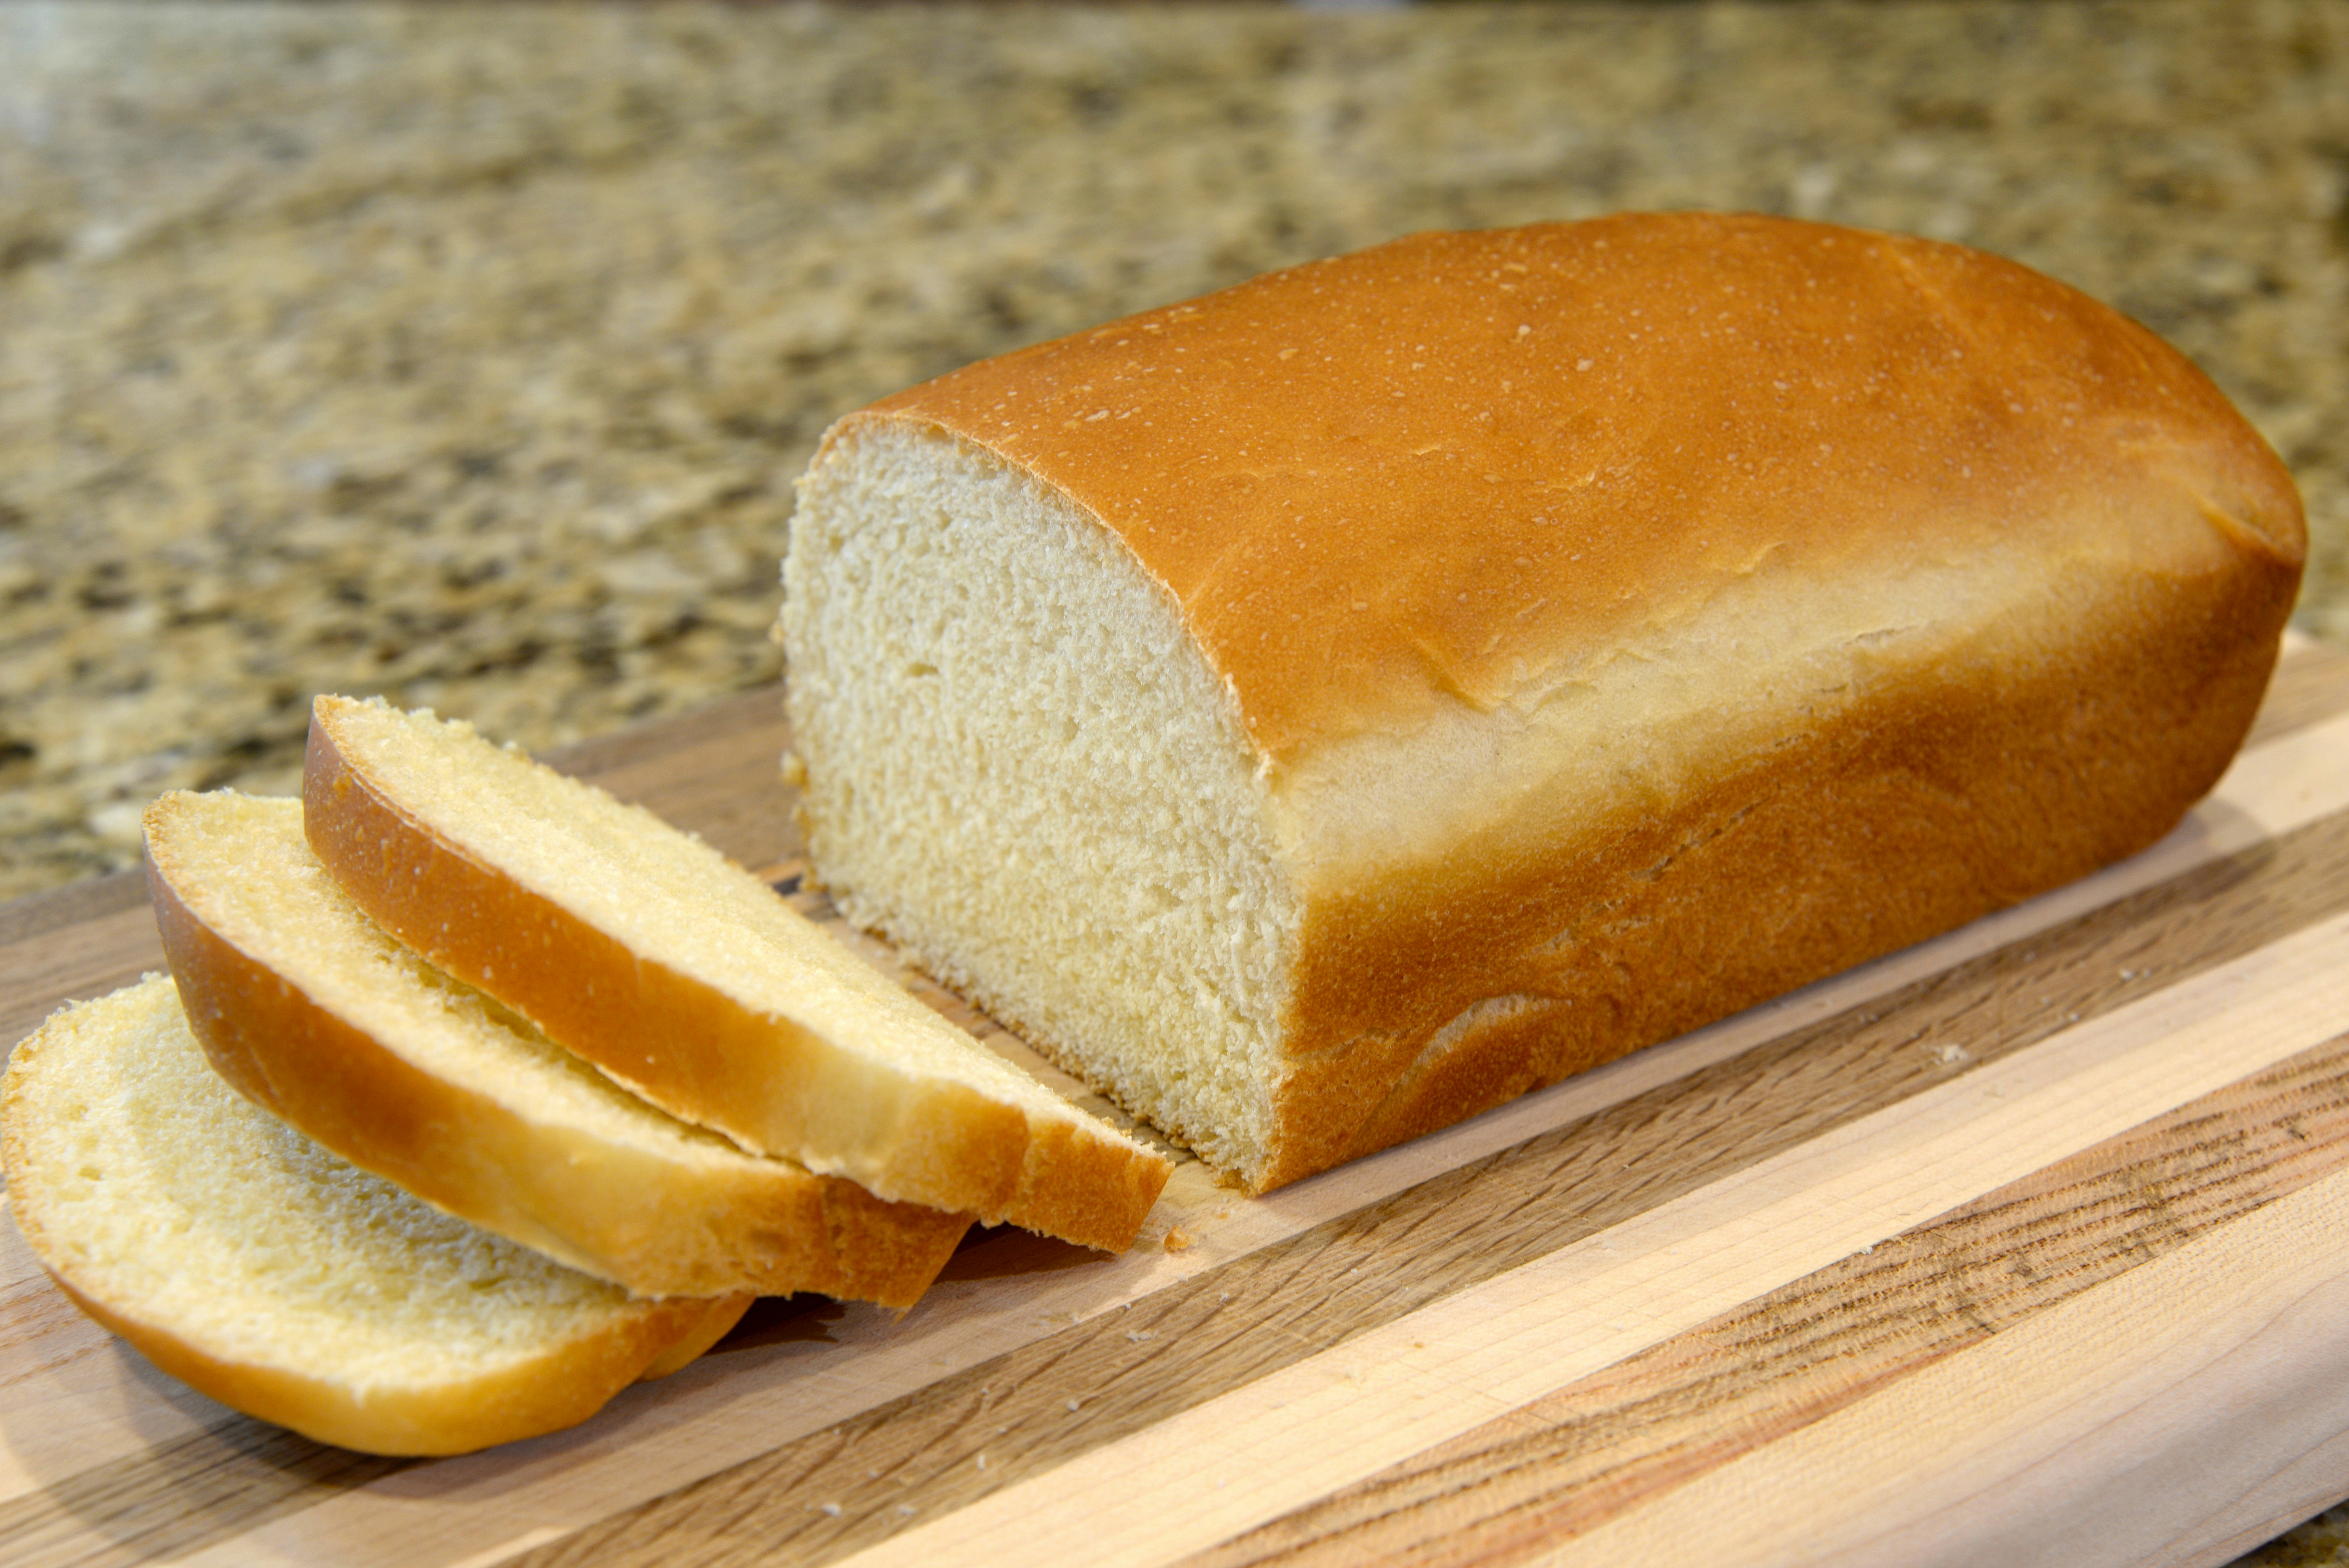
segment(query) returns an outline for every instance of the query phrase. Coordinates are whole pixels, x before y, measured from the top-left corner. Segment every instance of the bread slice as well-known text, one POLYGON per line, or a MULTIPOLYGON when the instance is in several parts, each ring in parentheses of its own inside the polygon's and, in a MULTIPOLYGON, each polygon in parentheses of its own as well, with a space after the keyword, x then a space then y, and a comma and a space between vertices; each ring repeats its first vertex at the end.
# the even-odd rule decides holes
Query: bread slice
POLYGON ((848 1179, 884 1198, 1011 1222, 1098 1248, 1127 1247, 1172 1170, 1164 1158, 1073 1107, 889 984, 739 866, 646 812, 478 738, 468 725, 325 696, 316 703, 304 783, 310 845, 354 902, 410 948, 527 1016, 551 1037, 673 1115, 722 1131, 746 1148, 848 1179))
POLYGON ((630 1382, 678 1369, 717 1342, 751 1299, 642 1301, 452 1218, 342 1161, 236 1094, 207 1067, 168 976, 153 976, 105 998, 64 1008, 15 1050, 0 1100, 0 1138, 12 1209, 26 1240, 72 1300, 169 1373, 222 1403, 328 1443, 384 1454, 451 1454, 552 1431, 585 1419, 630 1382))
POLYGON ((2022 267, 1948 244, 1764 218, 1677 213, 1400 240, 964 368, 841 420, 801 481, 781 624, 809 852, 838 905, 1127 1107, 1262 1189, 1414 1135, 2080 875, 2159 838, 2223 769, 2259 702, 2306 551, 2299 498, 2276 456, 2188 360, 2121 315, 2022 267))
POLYGON ((305 841, 301 801, 180 792, 161 797, 145 815, 149 879, 164 945, 192 1027, 218 1071, 239 1090, 347 1159, 450 1212, 644 1296, 814 1292, 905 1307, 926 1291, 968 1227, 968 1216, 878 1200, 841 1178, 816 1176, 790 1160, 757 1156, 637 1100, 486 995, 434 970, 365 917, 326 874, 305 841))

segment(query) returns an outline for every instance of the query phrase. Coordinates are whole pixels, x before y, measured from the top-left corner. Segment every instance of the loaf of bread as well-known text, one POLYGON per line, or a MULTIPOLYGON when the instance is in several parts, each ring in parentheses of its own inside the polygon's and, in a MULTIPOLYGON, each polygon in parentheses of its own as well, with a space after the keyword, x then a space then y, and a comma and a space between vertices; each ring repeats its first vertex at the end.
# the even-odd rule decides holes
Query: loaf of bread
POLYGON ((708 1348, 738 1320, 751 1298, 640 1300, 447 1215, 334 1156, 235 1093, 210 1068, 188 1028, 170 977, 157 976, 98 1001, 67 1006, 15 1050, 0 1101, 0 1144, 15 1220, 32 1249, 75 1302, 171 1375, 220 1401, 326 1442, 383 1454, 452 1454, 558 1429, 585 1418, 632 1381, 677 1370, 708 1348))
POLYGON ((968 367, 842 419, 804 476, 785 568, 788 694, 812 861, 839 904, 1121 1102, 1261 1190, 1410 1137, 2076 877, 2158 840, 2220 774, 2263 692, 2306 550, 2299 498, 2277 458, 2189 362, 2123 316, 2024 268, 1950 244, 1764 218, 1675 213, 1398 241, 968 367))
POLYGON ((301 802, 220 793, 165 795, 145 813, 149 882, 163 943, 190 1024, 218 1072, 243 1093, 341 1156, 454 1214, 642 1296, 822 1294, 909 1306, 934 1280, 969 1223, 967 1216, 875 1199, 848 1181, 815 1175, 792 1161, 748 1154, 722 1137, 676 1120, 631 1096, 484 995, 436 971, 367 920, 331 881, 305 841, 301 802))
POLYGON ((1166 1158, 1076 1108, 881 977, 742 868, 647 813, 479 738, 468 726, 345 698, 319 697, 314 710, 304 794, 307 841, 351 901, 408 947, 524 1016, 551 1038, 674 1116, 722 1132, 745 1148, 851 1181, 879 1197, 1027 1227, 1101 1249, 1128 1247, 1172 1170, 1166 1158))

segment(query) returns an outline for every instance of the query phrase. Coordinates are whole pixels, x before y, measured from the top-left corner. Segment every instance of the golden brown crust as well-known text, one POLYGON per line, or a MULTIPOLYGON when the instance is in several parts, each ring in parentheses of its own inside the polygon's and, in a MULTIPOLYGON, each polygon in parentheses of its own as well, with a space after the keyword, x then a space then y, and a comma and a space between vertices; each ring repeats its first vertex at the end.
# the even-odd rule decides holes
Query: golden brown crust
POLYGON ((1832 723, 1802 731, 1666 810, 1627 812, 1532 861, 1494 863, 1464 848, 1452 883, 1380 909, 1360 895, 1331 898, 1309 911, 1288 1047, 1299 1065, 1279 1096, 1283 1141, 1258 1185, 1268 1188, 1454 1122, 1526 1092, 1961 924, 2149 846, 2214 783, 2239 745, 2267 680, 2294 577, 2275 568, 2146 586, 2147 603, 2101 615, 2064 657, 1984 642, 1968 661, 1907 673, 1832 723), (1361 984, 1363 975, 1409 975, 1412 984, 1381 993, 1361 984), (1436 1050, 1429 1043, 1464 1014, 1469 1018, 1436 1050))
POLYGON ((2137 555, 2184 523, 2297 567, 2306 548, 2298 497, 2275 457, 2189 362, 2117 314, 2017 264, 1937 242, 1751 216, 1678 213, 1403 239, 976 365, 880 402, 843 425, 891 417, 936 425, 1040 477, 1099 515, 1179 602, 1209 661, 1233 682, 1251 736, 1276 762, 1365 728, 1406 728, 1444 704, 1490 711, 1563 662, 1704 597, 1763 562, 1794 578, 1890 569, 1920 556, 2021 542, 2061 555, 2118 538, 2137 555))
POLYGON ((74 1237, 52 1233, 44 1169, 33 1145, 42 1110, 29 1106, 36 1078, 73 1066, 76 1031, 137 1017, 158 1005, 178 1011, 168 979, 159 975, 98 1002, 68 1006, 16 1048, 0 1111, 0 1156, 8 1178, 11 1214, 28 1246, 64 1294, 92 1319, 129 1342, 160 1368, 212 1399, 322 1441, 369 1452, 396 1455, 451 1455, 559 1430, 588 1418, 628 1384, 678 1370, 715 1345, 748 1309, 750 1295, 621 1303, 568 1337, 473 1370, 420 1382, 360 1384, 331 1368, 303 1368, 291 1359, 275 1365, 222 1355, 177 1322, 109 1297, 104 1260, 88 1259, 74 1237), (47 1062, 53 1038, 67 1052, 59 1063, 47 1062))
POLYGON ((206 923, 201 879, 179 867, 172 810, 181 799, 168 796, 149 814, 149 881, 159 928, 191 1029, 215 1068, 238 1091, 346 1159, 461 1217, 647 1297, 812 1292, 903 1307, 917 1300, 953 1253, 969 1218, 873 1198, 853 1183, 777 1161, 741 1156, 717 1163, 672 1160, 533 1118, 487 1093, 455 1085, 419 1068, 309 995, 301 975, 282 974, 206 923))
POLYGON ((1211 666, 1226 678, 1299 851, 1288 869, 1301 901, 1274 1152, 1248 1179, 1268 1188, 1402 1140, 2048 888, 2152 842, 2216 779, 2256 708, 2306 553, 2300 499, 2276 456, 2191 364, 2131 321, 2030 270, 1954 245, 1764 218, 1680 213, 1402 240, 966 368, 843 420, 833 440, 887 419, 982 447, 1097 516, 1174 602, 1211 666), (1682 659, 1734 725, 1675 711, 1670 764, 1627 769, 1616 795, 1566 789, 1574 731, 1516 742, 1628 665, 1682 659), (1799 650, 1865 645, 1820 690, 1744 686, 1745 639, 1773 626, 1799 650), (1490 744, 1489 766, 1379 803, 1383 839, 1356 830, 1347 782, 1458 763, 1460 736, 1490 744), (1929 614, 1838 623, 1826 604, 1929 614), (1968 591, 1940 619, 1931 595, 1946 581, 1968 591), (1447 815, 1453 786, 1493 794, 1447 815))
POLYGON ((1113 1145, 1082 1136, 1065 1123, 1034 1128, 1015 1211, 1029 1217, 1017 1222, 1049 1234, 1071 1239, 1112 1236, 1122 1238, 1113 1249, 1098 1241, 1084 1243, 1119 1252, 1128 1248, 1172 1174, 1172 1164, 1153 1151, 1147 1159, 1134 1159, 1113 1145))
MULTIPOLYGON (((431 825, 409 817, 338 749, 324 699, 310 733, 305 772, 305 828, 314 851, 367 914, 438 966, 501 999, 561 1043, 672 1114, 746 1139, 747 1129, 713 1119, 710 1108, 776 1099, 773 1074, 791 1056, 776 1048, 777 1037, 797 1029, 790 1020, 752 1013, 712 985, 638 955, 595 926, 468 854, 431 825)), ((1080 1149, 1080 1140, 1050 1138, 1019 1107, 953 1084, 938 1084, 923 1099, 919 1127, 908 1129, 890 1173, 906 1200, 966 1210, 990 1222, 1004 1220, 1111 1252, 1128 1248, 1172 1168, 1155 1154, 1120 1143, 1100 1149, 1086 1141, 1086 1170, 1073 1170, 1062 1157, 1080 1149)), ((811 1076, 809 1094, 822 1091, 821 1076, 811 1076)))
POLYGON ((129 1316, 87 1295, 52 1267, 51 1278, 87 1315, 138 1348, 156 1367, 224 1405, 322 1442, 370 1453, 421 1457, 461 1454, 567 1429, 591 1418, 628 1385, 678 1371, 721 1339, 747 1310, 751 1295, 641 1303, 637 1313, 490 1375, 459 1383, 415 1388, 356 1387, 346 1382, 282 1367, 222 1358, 166 1325, 129 1316))

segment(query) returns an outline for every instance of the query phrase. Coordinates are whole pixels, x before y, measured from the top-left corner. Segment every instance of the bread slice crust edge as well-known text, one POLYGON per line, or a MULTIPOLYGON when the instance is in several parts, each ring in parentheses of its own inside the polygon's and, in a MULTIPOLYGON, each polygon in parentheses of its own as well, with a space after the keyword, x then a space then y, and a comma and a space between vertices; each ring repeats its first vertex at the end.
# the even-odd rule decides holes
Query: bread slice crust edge
POLYGON ((1064 1129, 965 1085, 912 1077, 878 1093, 834 1081, 858 1073, 828 1042, 788 1018, 749 1008, 717 985, 640 954, 564 905, 477 857, 437 826, 414 815, 338 744, 335 730, 349 699, 321 697, 315 709, 303 779, 306 833, 317 856, 365 913, 432 963, 521 1012, 551 1037, 672 1115, 721 1131, 754 1152, 781 1154, 854 1181, 876 1196, 1016 1224, 1108 1251, 1129 1247, 1172 1170, 1163 1157, 1067 1108, 1064 1129), (825 1148, 854 1150, 853 1159, 826 1160, 825 1148))
MULTIPOLYGON (((670 1160, 549 1117, 515 1099, 451 1082, 427 1070, 319 1001, 293 949, 243 914, 242 926, 270 953, 253 952, 219 929, 241 913, 191 865, 190 834, 283 830, 304 855, 298 801, 281 802, 292 820, 206 822, 210 799, 167 794, 147 814, 148 875, 159 928, 192 1029, 218 1073, 240 1092, 350 1161, 391 1180, 436 1206, 647 1297, 818 1293, 907 1307, 929 1286, 968 1226, 968 1217, 874 1199, 853 1183, 724 1146, 714 1161, 670 1160)), ((357 911, 318 908, 310 921, 365 923, 357 911)), ((221 802, 246 820, 280 802, 221 802)))
MULTIPOLYGON (((431 1456, 464 1453, 567 1428, 589 1418, 634 1380, 675 1371, 710 1347, 740 1319, 752 1297, 629 1302, 603 1284, 574 1276, 583 1291, 611 1293, 612 1301, 571 1333, 520 1352, 502 1345, 457 1373, 402 1383, 357 1380, 330 1360, 307 1359, 281 1335, 265 1356, 235 1355, 175 1313, 177 1289, 160 1297, 109 1284, 108 1260, 87 1256, 67 1212, 52 1212, 49 1149, 56 1140, 47 1078, 73 1069, 88 1049, 120 1049, 123 1037, 138 1029, 179 1029, 189 1057, 201 1059, 168 975, 152 976, 96 1001, 67 1005, 16 1048, 0 1099, 0 1153, 9 1179, 10 1210, 28 1245, 67 1298, 169 1374, 222 1404, 326 1443, 386 1455, 431 1456)), ((267 1116, 222 1086, 217 1091, 255 1119, 267 1116)))

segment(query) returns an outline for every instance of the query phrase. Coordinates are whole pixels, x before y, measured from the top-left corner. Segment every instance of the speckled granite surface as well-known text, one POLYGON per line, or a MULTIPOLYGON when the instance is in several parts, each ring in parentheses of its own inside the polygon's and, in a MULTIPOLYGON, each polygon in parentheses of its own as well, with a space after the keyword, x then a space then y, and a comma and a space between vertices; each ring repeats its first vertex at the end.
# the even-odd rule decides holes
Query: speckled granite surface
MULTIPOLYGON (((2295 467, 2317 541, 2300 624, 2349 646, 2349 6, 2333 0, 2174 4, 1733 4, 1309 14, 1280 10, 108 5, 0 5, 0 898, 131 862, 144 801, 179 784, 290 788, 312 691, 384 691, 539 747, 697 705, 777 672, 768 626, 792 477, 833 415, 966 360, 1396 233, 1676 205, 1757 208, 1928 232, 2008 253, 2116 302, 2196 355, 2295 467)), ((2346 1561, 2339 1511, 2259 1556, 2269 1564, 2346 1561)))
POLYGON ((792 476, 830 417, 962 361, 1398 232, 1683 204, 1771 209, 1959 238, 2013 254, 2116 301, 2197 355, 2298 469, 2320 540, 2301 624, 2349 645, 2349 9, 2333 0, 2172 5, 1730 5, 1302 14, 1283 10, 133 5, 0 6, 0 897, 129 862, 140 808, 170 785, 289 786, 312 690, 386 691, 539 746, 682 709, 776 673, 768 625, 792 476))

